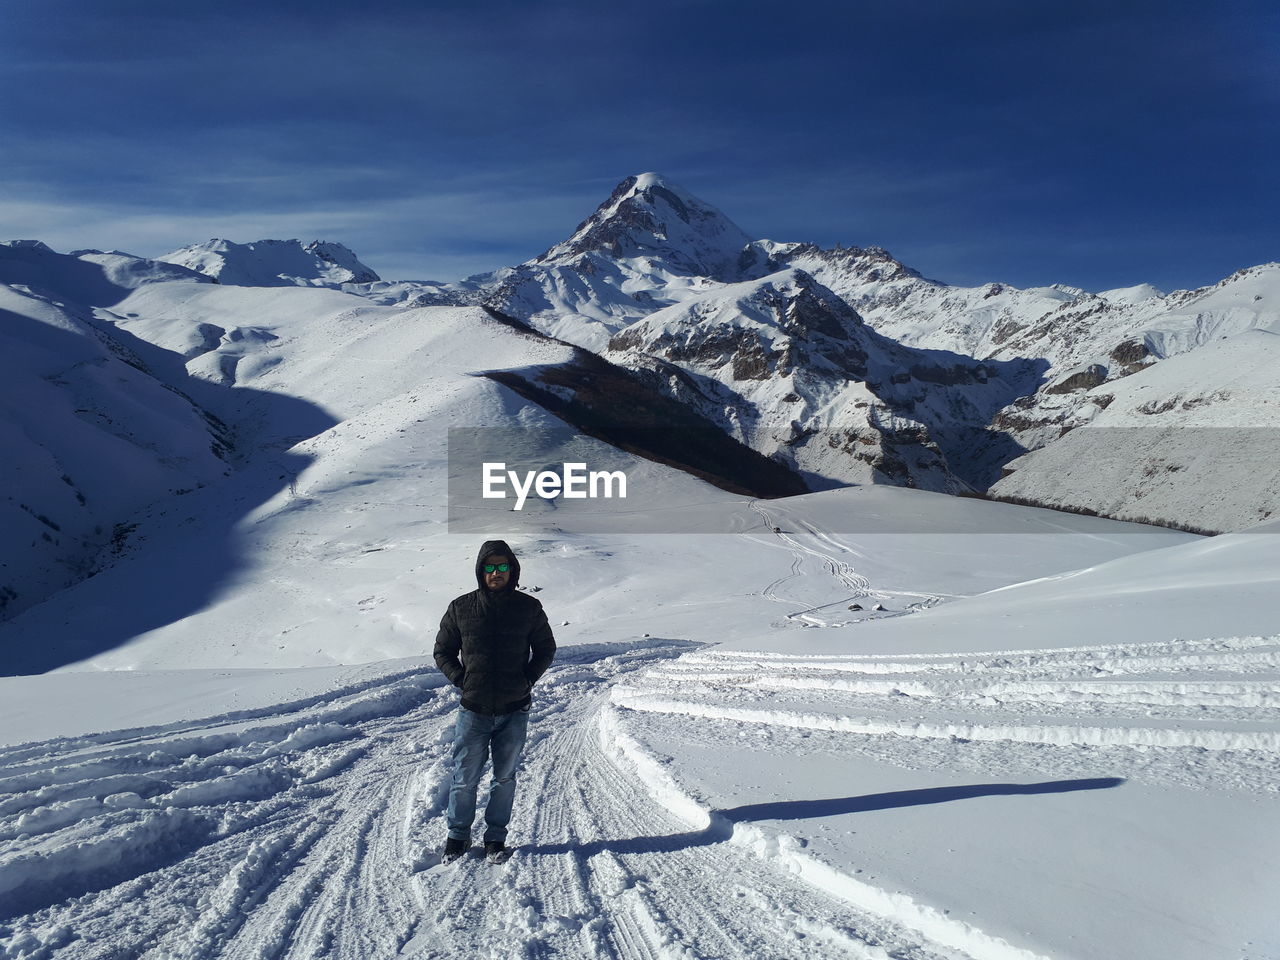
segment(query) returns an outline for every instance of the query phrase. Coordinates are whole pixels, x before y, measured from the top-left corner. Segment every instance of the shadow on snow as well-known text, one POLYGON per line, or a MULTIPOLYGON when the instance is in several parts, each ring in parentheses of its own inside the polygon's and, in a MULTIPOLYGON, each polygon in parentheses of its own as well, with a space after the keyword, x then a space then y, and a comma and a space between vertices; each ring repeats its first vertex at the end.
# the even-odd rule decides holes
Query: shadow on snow
POLYGON ((746 805, 711 812, 711 825, 701 830, 657 836, 607 839, 584 843, 531 844, 520 849, 525 854, 552 855, 574 852, 586 857, 605 851, 620 854, 665 853, 723 842, 730 838, 735 824, 767 820, 798 820, 918 806, 987 797, 1010 796, 1028 796, 1114 788, 1126 783, 1123 778, 1109 777, 1044 782, 1032 784, 983 784, 916 789, 842 798, 782 801, 746 805))
MULTIPOLYGON (((124 555, 112 558, 110 548, 101 549, 93 573, 45 597, 0 625, 0 676, 42 673, 113 649, 141 634, 187 617, 208 606, 247 565, 239 525, 246 515, 287 487, 313 459, 288 449, 338 423, 323 409, 298 398, 193 377, 186 368, 187 358, 139 338, 109 320, 95 316, 88 305, 67 306, 114 356, 188 401, 195 413, 228 429, 230 475, 184 496, 163 498, 134 515, 103 518, 103 522, 137 528, 124 555)), ((7 310, 0 312, 3 334, 73 357, 83 352, 83 337, 7 310)), ((113 304, 130 292, 89 275, 81 284, 99 305, 113 304)))

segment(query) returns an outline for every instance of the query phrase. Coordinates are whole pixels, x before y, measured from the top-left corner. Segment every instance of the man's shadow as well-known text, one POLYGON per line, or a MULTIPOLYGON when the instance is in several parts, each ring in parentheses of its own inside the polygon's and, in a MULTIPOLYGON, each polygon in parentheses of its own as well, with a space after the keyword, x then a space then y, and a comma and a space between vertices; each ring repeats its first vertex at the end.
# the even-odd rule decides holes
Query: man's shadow
POLYGON ((586 858, 600 852, 627 853, 671 852, 694 847, 710 845, 728 840, 735 824, 763 820, 799 820, 925 805, 994 796, 1039 795, 1114 788, 1126 782, 1123 778, 1107 777, 1028 784, 1009 783, 969 785, 916 789, 842 798, 781 801, 745 805, 712 812, 710 826, 700 830, 657 836, 603 839, 582 844, 569 843, 535 844, 520 848, 523 853, 551 855, 574 852, 586 858))

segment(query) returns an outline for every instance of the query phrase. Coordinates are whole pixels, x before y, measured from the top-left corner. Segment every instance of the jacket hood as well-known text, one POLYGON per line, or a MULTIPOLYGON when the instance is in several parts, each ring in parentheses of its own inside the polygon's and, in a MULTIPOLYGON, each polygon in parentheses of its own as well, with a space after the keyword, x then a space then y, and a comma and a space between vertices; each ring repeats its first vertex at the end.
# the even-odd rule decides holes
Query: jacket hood
POLYGON ((506 542, 502 540, 491 540, 483 543, 477 556, 475 567, 476 580, 481 590, 486 593, 490 592, 484 582, 482 566, 486 557, 493 554, 505 555, 510 558, 511 567, 508 585, 503 592, 512 591, 518 586, 520 573, 520 564, 514 553, 506 542))

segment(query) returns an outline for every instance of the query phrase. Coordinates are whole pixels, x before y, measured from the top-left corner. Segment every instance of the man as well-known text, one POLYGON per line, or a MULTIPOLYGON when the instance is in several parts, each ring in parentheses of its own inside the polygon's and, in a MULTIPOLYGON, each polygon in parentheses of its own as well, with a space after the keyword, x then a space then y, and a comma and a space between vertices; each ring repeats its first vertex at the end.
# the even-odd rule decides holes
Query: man
POLYGON ((469 849, 479 781, 488 755, 492 754, 492 784, 485 812, 484 848, 489 860, 500 862, 508 856, 505 843, 514 798, 515 775, 526 738, 532 687, 551 664, 557 647, 546 616, 538 599, 517 591, 521 565, 504 540, 484 542, 475 563, 478 589, 452 600, 442 619, 433 650, 436 665, 461 691, 461 703, 454 731, 453 770, 447 814, 448 834, 441 858, 446 862, 457 859, 469 849))

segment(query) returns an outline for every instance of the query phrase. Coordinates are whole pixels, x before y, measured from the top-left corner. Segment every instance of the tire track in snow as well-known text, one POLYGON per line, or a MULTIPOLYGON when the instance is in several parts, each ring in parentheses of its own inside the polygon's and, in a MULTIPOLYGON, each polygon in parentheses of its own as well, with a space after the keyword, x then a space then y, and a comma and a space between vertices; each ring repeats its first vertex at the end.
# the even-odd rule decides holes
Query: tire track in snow
MULTIPOLYGON (((940 960, 1001 954, 944 945, 907 915, 877 908, 841 892, 839 874, 809 876, 762 832, 745 847, 726 827, 674 809, 647 769, 618 752, 610 695, 621 684, 666 684, 665 676, 706 666, 677 659, 690 646, 655 641, 631 647, 568 648, 540 686, 512 825, 516 854, 506 867, 494 867, 473 856, 453 865, 422 868, 443 838, 443 805, 455 696, 420 678, 400 678, 275 714, 261 713, 249 722, 190 724, 74 743, 34 745, 7 772, 28 788, 11 820, 93 795, 94 777, 104 791, 125 785, 127 776, 145 777, 162 788, 124 812, 150 815, 153 801, 186 789, 192 811, 209 818, 215 833, 193 851, 98 892, 69 885, 55 903, 12 920, 4 933, 52 957, 251 958, 488 957, 834 957, 940 960), (250 773, 257 767, 281 774, 259 794, 229 792, 224 778, 250 773)), ((72 851, 77 831, 98 831, 108 813, 86 806, 82 814, 21 841, 72 851)), ((720 674, 754 668, 747 662, 716 659, 720 674)))
POLYGON ((657 697, 650 694, 620 690, 616 702, 628 709, 814 730, 883 736, 890 735, 913 738, 953 740, 995 740, 1061 746, 1182 747, 1209 750, 1280 752, 1280 731, 1227 730, 1219 729, 1136 728, 1129 725, 1103 726, 1021 725, 972 722, 933 723, 868 716, 831 715, 780 710, 756 710, 657 697))
MULTIPOLYGON (((856 619, 877 619, 908 614, 934 606, 947 598, 940 595, 897 590, 886 592, 873 587, 868 578, 858 572, 852 564, 839 558, 840 554, 860 556, 856 551, 802 518, 795 517, 774 507, 766 508, 756 499, 747 504, 759 516, 776 539, 793 553, 790 573, 766 585, 761 591, 762 595, 773 601, 804 608, 787 615, 786 619, 812 626, 841 626, 851 621, 846 612, 849 602, 861 600, 888 601, 894 598, 915 597, 903 610, 894 611, 878 609, 866 613, 856 619), (778 594, 779 587, 800 577, 805 560, 818 560, 826 574, 834 578, 851 592, 846 598, 813 606, 778 594), (818 546, 809 546, 793 535, 782 530, 774 516, 775 511, 791 525, 803 531, 803 536, 813 539, 818 546), (823 615, 826 610, 835 612, 838 619, 832 620, 823 615), (822 546, 828 547, 831 552, 823 552, 822 546)), ((760 537, 751 537, 760 542, 760 537)))
MULTIPOLYGON (((693 828, 648 795, 638 771, 618 764, 603 741, 599 718, 608 711, 608 692, 615 682, 633 676, 647 664, 618 657, 591 664, 593 677, 567 663, 562 682, 553 674, 539 687, 510 839, 517 849, 509 865, 494 868, 473 856, 420 874, 424 898, 431 908, 399 955, 418 958, 457 956, 492 957, 757 958, 762 956, 888 958, 880 943, 891 945, 893 956, 918 960, 961 957, 960 953, 933 945, 915 930, 858 910, 725 842, 723 836, 693 828), (760 890, 777 911, 743 911, 738 891, 760 890)), ((437 844, 443 835, 443 819, 436 816, 437 844)))
POLYGON ((611 947, 609 954, 622 957, 787 957, 878 956, 862 931, 896 945, 902 957, 938 956, 918 933, 867 915, 851 916, 848 906, 723 842, 724 836, 696 829, 637 787, 644 774, 619 763, 609 748, 610 730, 601 728, 601 718, 609 715, 606 687, 576 706, 579 719, 540 761, 544 769, 576 781, 568 818, 557 816, 558 832, 539 831, 538 860, 549 856, 567 867, 566 856, 577 862, 569 876, 587 879, 587 902, 597 904, 603 938, 611 947), (736 887, 760 890, 779 908, 790 905, 789 918, 802 917, 814 929, 829 931, 821 950, 797 935, 797 925, 770 912, 745 916, 736 897, 726 897, 722 878, 732 878, 736 887))
POLYGON ((986 680, 968 681, 952 677, 916 677, 884 680, 849 679, 847 674, 824 673, 765 675, 722 672, 701 674, 687 671, 650 671, 642 678, 643 688, 665 695, 713 699, 723 705, 753 706, 797 700, 822 706, 824 712, 857 710, 898 715, 937 711, 953 716, 958 711, 1007 723, 1010 718, 1035 716, 1039 722, 1052 722, 1053 718, 1137 721, 1139 727, 1149 720, 1201 723, 1206 721, 1271 722, 1280 708, 1280 688, 1274 681, 1258 680, 1079 679, 1056 681, 986 680))
MULTIPOLYGON (((979 960, 1043 960, 1038 955, 1013 946, 899 894, 888 893, 798 852, 799 843, 784 835, 773 835, 752 825, 732 824, 695 800, 680 787, 656 757, 630 736, 624 718, 608 707, 600 715, 601 737, 611 745, 606 751, 616 770, 632 774, 614 781, 640 779, 657 807, 665 811, 670 822, 685 825, 685 837, 695 838, 704 855, 682 864, 687 889, 703 889, 709 876, 732 877, 769 903, 772 909, 746 919, 740 907, 721 896, 673 899, 668 909, 686 906, 690 925, 705 923, 733 938, 705 956, 752 958, 760 956, 813 957, 970 957, 979 960), (814 943, 800 934, 807 929, 822 933, 814 943)), ((671 885, 654 889, 665 897, 671 885)))
MULTIPOLYGON (((756 500, 751 500, 748 506, 760 516, 767 528, 774 531, 774 536, 792 552, 793 557, 789 574, 766 585, 761 592, 763 596, 776 602, 794 605, 799 602, 779 595, 777 591, 783 585, 799 577, 804 561, 808 558, 816 559, 822 563, 826 573, 834 577, 852 592, 850 597, 838 602, 843 603, 850 599, 861 599, 872 595, 869 581, 855 571, 851 565, 837 560, 832 556, 804 545, 794 537, 780 530, 770 512, 756 500)), ((826 621, 816 616, 816 611, 836 604, 825 604, 818 607, 811 607, 787 615, 787 619, 798 620, 817 625, 826 625, 826 621)))
MULTIPOLYGON (((419 742, 422 732, 443 725, 451 704, 435 677, 406 677, 402 674, 310 700, 303 709, 284 703, 278 717, 256 710, 253 724, 238 726, 219 716, 204 729, 193 723, 26 746, 22 760, 5 771, 25 787, 44 774, 52 782, 18 796, 14 815, 0 819, 0 827, 16 828, 66 806, 63 791, 89 796, 94 801, 41 834, 22 833, 0 859, 0 877, 28 883, 52 876, 31 854, 41 852, 65 864, 68 879, 51 893, 49 906, 15 919, 14 933, 39 937, 34 931, 70 926, 77 932, 74 955, 182 957, 279 956, 270 938, 254 930, 253 917, 280 914, 276 907, 295 889, 324 897, 326 872, 340 878, 347 855, 333 837, 354 839, 355 860, 366 865, 390 859, 360 855, 360 812, 374 809, 370 830, 385 822, 387 802, 369 799, 369 786, 409 780, 432 752, 419 742), (153 848, 138 868, 139 880, 104 884, 87 875, 82 837, 102 834, 119 807, 144 822, 164 815, 166 805, 186 797, 183 805, 215 826, 192 850, 153 848), (111 793, 122 784, 118 770, 141 764, 161 789, 149 797, 111 793), (273 773, 258 792, 227 789, 238 777, 252 779, 264 767, 273 773), (71 763, 60 762, 59 745, 71 749, 71 763)), ((305 895, 297 909, 299 921, 305 916, 305 895)))
POLYGON ((990 675, 1023 679, 1079 679, 1133 674, 1188 673, 1192 672, 1236 674, 1243 677, 1255 672, 1270 675, 1280 672, 1280 637, 1228 637, 1140 644, 1115 644, 1039 650, 1021 650, 949 654, 911 654, 832 657, 729 651, 687 654, 665 668, 669 670, 764 672, 778 674, 817 671, 877 675, 961 675, 969 678, 990 675))
MULTIPOLYGON (((1099 770, 1183 787, 1272 792, 1277 788, 1270 770, 1280 743, 1280 637, 1229 637, 1149 643, 974 654, 820 657, 763 654, 698 652, 650 669, 612 690, 618 705, 651 714, 699 719, 708 724, 771 730, 764 736, 808 750, 835 752, 849 748, 848 735, 857 735, 856 749, 911 768, 921 747, 904 747, 906 742, 938 744, 928 752, 977 769, 1009 766, 1015 755, 1033 769, 1099 770)), ((742 731, 707 735, 740 737, 742 731)))

